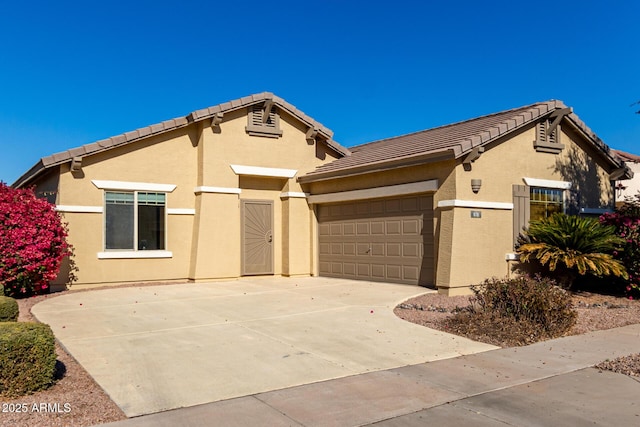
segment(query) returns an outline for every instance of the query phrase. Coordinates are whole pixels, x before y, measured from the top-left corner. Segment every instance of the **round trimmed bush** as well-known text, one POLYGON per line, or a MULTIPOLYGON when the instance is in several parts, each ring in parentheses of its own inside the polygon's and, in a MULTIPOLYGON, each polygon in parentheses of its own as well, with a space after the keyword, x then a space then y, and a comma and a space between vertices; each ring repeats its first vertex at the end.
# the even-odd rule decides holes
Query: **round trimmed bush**
POLYGON ((19 308, 16 300, 10 297, 0 296, 0 322, 16 322, 19 314, 19 308))
POLYGON ((46 324, 27 322, 6 322, 0 324, 0 395, 11 397, 24 395, 45 389, 54 383, 56 364, 56 359, 54 335, 50 327, 46 324))

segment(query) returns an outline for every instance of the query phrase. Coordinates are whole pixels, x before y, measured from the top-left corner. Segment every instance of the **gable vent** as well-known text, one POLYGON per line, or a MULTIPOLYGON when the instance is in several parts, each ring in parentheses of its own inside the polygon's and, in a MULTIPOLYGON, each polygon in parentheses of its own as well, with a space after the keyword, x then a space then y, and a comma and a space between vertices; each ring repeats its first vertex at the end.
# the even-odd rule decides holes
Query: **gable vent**
POLYGON ((279 123, 280 118, 275 106, 271 107, 267 117, 265 117, 265 106, 260 104, 249 107, 248 116, 248 123, 246 127, 246 130, 249 135, 276 138, 282 136, 282 131, 280 130, 279 123))

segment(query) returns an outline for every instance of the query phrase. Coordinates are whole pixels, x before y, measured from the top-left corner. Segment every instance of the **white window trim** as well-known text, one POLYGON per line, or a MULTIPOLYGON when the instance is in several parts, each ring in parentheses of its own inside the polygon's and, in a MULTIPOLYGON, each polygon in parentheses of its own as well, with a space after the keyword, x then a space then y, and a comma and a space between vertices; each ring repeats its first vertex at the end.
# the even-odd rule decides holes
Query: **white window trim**
POLYGON ((168 215, 195 215, 196 211, 195 209, 185 208, 167 208, 166 210, 168 215))
POLYGON ((230 194, 241 194, 241 189, 239 188, 220 187, 206 186, 199 186, 194 188, 194 194, 207 193, 230 194))
MULTIPOLYGON (((135 238, 138 236, 138 190, 130 191, 134 194, 134 231, 133 229, 134 239, 133 244, 134 248, 129 250, 115 249, 106 249, 106 214, 103 218, 103 224, 102 228, 103 240, 102 246, 105 250, 98 253, 98 259, 121 258, 168 258, 172 257, 172 252, 166 250, 139 250, 137 247, 137 242, 135 238), (156 255, 144 256, 129 255, 125 256, 116 256, 112 257, 108 256, 104 256, 104 254, 136 254, 138 253, 156 253, 156 255), (162 253, 167 253, 171 256, 163 256, 162 253)), ((168 246, 168 214, 167 201, 165 197, 165 220, 164 241, 165 247, 168 246)), ((103 191, 103 202, 106 207, 106 192, 111 190, 103 191)), ((148 190, 140 190, 139 191, 144 192, 148 190)))
POLYGON ((447 207, 481 208, 488 209, 511 210, 515 209, 513 203, 496 202, 478 201, 473 201, 454 199, 452 200, 443 200, 439 201, 437 206, 440 208, 447 207))
POLYGON ((69 205, 56 205, 55 210, 59 212, 87 213, 104 213, 104 208, 100 206, 91 206, 69 205))
POLYGON ((120 181, 98 180, 93 180, 91 181, 98 189, 107 190, 134 191, 141 191, 172 193, 177 186, 172 184, 162 184, 154 183, 134 182, 120 181))
POLYGON ((231 168, 236 175, 241 175, 258 176, 265 177, 288 178, 293 178, 297 174, 297 170, 291 169, 274 168, 253 166, 239 165, 230 165, 231 168))
POLYGON ((147 259, 164 258, 172 258, 173 256, 172 251, 162 250, 156 250, 134 251, 115 250, 113 251, 108 251, 98 252, 97 255, 98 259, 142 259, 149 258, 147 259))
POLYGON ((526 184, 531 187, 549 188, 558 189, 562 189, 567 190, 572 187, 572 183, 565 181, 561 181, 524 177, 523 179, 526 184))

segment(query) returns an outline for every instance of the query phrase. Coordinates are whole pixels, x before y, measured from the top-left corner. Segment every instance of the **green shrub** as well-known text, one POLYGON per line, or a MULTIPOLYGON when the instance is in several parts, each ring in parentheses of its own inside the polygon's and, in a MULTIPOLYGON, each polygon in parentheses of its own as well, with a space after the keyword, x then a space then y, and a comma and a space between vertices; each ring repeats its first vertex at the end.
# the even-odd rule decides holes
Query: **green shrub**
POLYGON ((53 384, 56 365, 56 358, 54 336, 50 327, 46 324, 23 322, 9 322, 0 324, 0 395, 11 397, 27 394, 44 389, 53 384))
POLYGON ((566 286, 571 287, 576 278, 588 274, 598 277, 607 276, 621 277, 627 279, 628 275, 624 265, 612 255, 615 251, 620 250, 625 240, 617 236, 614 226, 600 224, 598 220, 594 218, 554 214, 553 216, 536 221, 531 221, 528 229, 523 231, 518 240, 517 250, 520 261, 525 263, 535 260, 547 268, 549 272, 555 272, 558 267, 566 268, 566 272, 557 274, 556 278, 564 280, 566 286))
POLYGON ((16 322, 19 314, 19 308, 16 300, 10 297, 0 296, 0 322, 16 322))
POLYGON ((573 307, 570 294, 556 285, 552 280, 536 277, 523 276, 511 279, 489 279, 480 285, 472 287, 474 295, 471 299, 471 305, 456 314, 449 320, 448 325, 455 332, 500 345, 523 345, 560 336, 569 331, 576 321, 577 313, 573 307))

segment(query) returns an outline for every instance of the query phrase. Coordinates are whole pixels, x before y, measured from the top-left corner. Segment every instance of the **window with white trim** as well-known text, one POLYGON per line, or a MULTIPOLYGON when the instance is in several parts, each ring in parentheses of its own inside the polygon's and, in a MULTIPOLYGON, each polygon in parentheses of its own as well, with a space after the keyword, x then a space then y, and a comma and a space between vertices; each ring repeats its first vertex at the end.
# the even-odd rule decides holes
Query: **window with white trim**
POLYGON ((530 220, 540 220, 551 216, 556 213, 562 213, 565 211, 564 202, 564 192, 562 189, 548 188, 530 187, 530 220))
POLYGON ((166 194, 159 192, 134 191, 130 192, 114 191, 105 191, 105 250, 132 250, 136 251, 153 250, 164 250, 166 246, 166 194))

